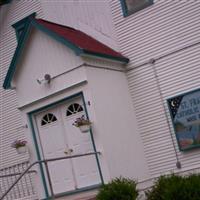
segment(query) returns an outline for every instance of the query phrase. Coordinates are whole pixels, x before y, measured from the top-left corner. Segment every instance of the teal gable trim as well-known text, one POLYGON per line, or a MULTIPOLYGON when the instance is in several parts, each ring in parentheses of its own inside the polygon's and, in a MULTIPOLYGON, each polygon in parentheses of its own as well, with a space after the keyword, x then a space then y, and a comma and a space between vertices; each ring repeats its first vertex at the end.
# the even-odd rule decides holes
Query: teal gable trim
POLYGON ((69 41, 62 37, 50 30, 44 27, 44 26, 37 23, 36 20, 32 19, 32 20, 31 24, 36 28, 45 33, 59 42, 60 42, 75 52, 76 55, 80 55, 83 52, 82 49, 81 49, 69 41))
POLYGON ((121 62, 125 63, 129 63, 129 59, 124 57, 115 57, 110 55, 97 53, 88 51, 89 50, 83 50, 83 55, 87 55, 99 57, 106 59, 110 59, 121 62))
POLYGON ((32 14, 23 19, 18 22, 17 22, 11 26, 14 28, 15 28, 16 36, 19 43, 19 39, 23 32, 25 27, 26 21, 27 23, 27 18, 32 18, 30 17, 34 18, 36 15, 36 13, 32 13, 32 14))
POLYGON ((6 89, 10 89, 11 87, 11 82, 13 78, 16 68, 17 63, 19 60, 26 42, 29 35, 30 30, 31 28, 30 21, 29 17, 27 18, 26 18, 23 32, 22 32, 20 37, 19 40, 18 44, 13 57, 9 68, 3 84, 3 88, 6 89))
POLYGON ((83 55, 90 56, 94 56, 107 59, 113 60, 124 63, 128 63, 130 59, 123 57, 121 57, 113 56, 105 54, 97 53, 82 49, 65 38, 50 30, 44 26, 40 24, 34 19, 36 15, 36 13, 34 13, 16 23, 12 25, 15 29, 18 42, 18 44, 8 70, 3 84, 3 88, 6 89, 11 89, 11 83, 19 60, 28 37, 31 29, 33 27, 45 33, 57 41, 61 43, 71 49, 76 55, 81 56, 85 56, 83 55))
POLYGON ((51 37, 65 45, 69 48, 71 49, 78 55, 82 54, 83 50, 79 48, 65 39, 59 36, 55 33, 49 30, 43 26, 37 23, 34 19, 36 13, 34 13, 32 14, 18 22, 11 26, 19 30, 17 31, 16 29, 16 33, 18 40, 18 44, 13 57, 6 76, 3 84, 3 88, 6 89, 11 89, 11 83, 12 79, 13 79, 17 64, 19 60, 26 42, 30 32, 30 30, 32 26, 38 29, 47 34, 51 37), (22 32, 17 32, 21 29, 23 29, 22 32))

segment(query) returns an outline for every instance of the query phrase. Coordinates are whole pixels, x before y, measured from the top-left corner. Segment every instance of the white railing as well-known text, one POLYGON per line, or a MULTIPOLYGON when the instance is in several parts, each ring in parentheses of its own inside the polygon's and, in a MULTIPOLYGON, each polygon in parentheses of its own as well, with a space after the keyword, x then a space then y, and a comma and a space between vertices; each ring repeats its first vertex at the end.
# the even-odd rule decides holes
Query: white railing
POLYGON ((51 178, 49 171, 48 164, 50 162, 54 162, 59 160, 63 160, 72 158, 76 158, 85 156, 96 155, 96 156, 101 153, 99 152, 93 152, 89 153, 81 154, 76 155, 61 157, 49 159, 39 160, 29 165, 20 172, 17 172, 13 174, 6 174, 2 176, 0 176, 0 179, 6 178, 8 181, 8 177, 16 176, 15 180, 11 181, 13 182, 9 184, 7 180, 8 187, 2 192, 0 196, 0 200, 11 200, 18 199, 22 198, 25 193, 24 189, 28 191, 27 192, 29 191, 29 194, 35 195, 34 186, 32 180, 31 174, 35 173, 35 171, 31 171, 30 169, 34 166, 40 164, 38 165, 44 164, 45 169, 48 183, 50 191, 50 196, 48 196, 48 198, 53 199, 57 198, 53 191, 52 183, 51 178), (29 180, 31 183, 29 188, 28 183, 26 180, 29 176, 29 180), (25 181, 24 183, 23 185, 23 181, 25 181))
MULTIPOLYGON (((12 189, 4 198, 5 200, 24 199, 31 199, 37 196, 34 185, 34 180, 36 171, 30 171, 22 177, 12 189)), ((18 164, 8 167, 1 169, 0 170, 0 199, 2 199, 3 195, 13 184, 19 177, 25 169, 26 170, 29 166, 29 162, 25 162, 18 164)))

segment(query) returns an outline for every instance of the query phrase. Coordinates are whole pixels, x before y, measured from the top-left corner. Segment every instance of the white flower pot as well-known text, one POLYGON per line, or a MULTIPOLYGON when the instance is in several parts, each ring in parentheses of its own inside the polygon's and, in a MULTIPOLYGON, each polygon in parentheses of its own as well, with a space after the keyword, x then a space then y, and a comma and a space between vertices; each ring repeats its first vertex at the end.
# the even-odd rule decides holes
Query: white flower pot
POLYGON ((19 154, 23 154, 27 152, 27 146, 21 146, 23 147, 16 148, 17 153, 19 154))
POLYGON ((79 128, 82 133, 86 133, 90 131, 91 125, 82 125, 80 126, 79 127, 79 128))

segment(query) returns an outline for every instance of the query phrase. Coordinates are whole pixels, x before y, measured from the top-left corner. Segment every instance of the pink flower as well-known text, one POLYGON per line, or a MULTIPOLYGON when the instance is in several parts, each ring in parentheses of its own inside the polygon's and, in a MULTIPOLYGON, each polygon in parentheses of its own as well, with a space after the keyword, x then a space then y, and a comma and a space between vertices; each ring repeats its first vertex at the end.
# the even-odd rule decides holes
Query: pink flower
POLYGON ((27 141, 23 140, 15 140, 11 145, 12 148, 16 148, 17 150, 17 148, 25 146, 27 143, 27 141))

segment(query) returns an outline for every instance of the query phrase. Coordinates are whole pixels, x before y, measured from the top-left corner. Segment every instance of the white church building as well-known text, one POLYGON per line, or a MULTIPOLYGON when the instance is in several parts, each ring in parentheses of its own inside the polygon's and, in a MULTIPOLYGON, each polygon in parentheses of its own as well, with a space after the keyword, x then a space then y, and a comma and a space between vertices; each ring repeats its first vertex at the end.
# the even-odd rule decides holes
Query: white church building
POLYGON ((145 199, 143 191, 151 187, 155 179, 163 174, 198 172, 200 167, 200 84, 199 80, 200 48, 200 1, 191 1, 128 0, 88 0, 50 1, 42 0, 34 1, 17 0, 8 1, 0 1, 0 77, 1 83, 0 94, 0 199, 18 199, 23 200, 46 199, 90 199, 94 197, 100 186, 116 177, 122 176, 137 180, 141 199, 145 199), (26 140, 26 148, 24 152, 19 153, 11 146, 15 140, 26 140), (91 125, 87 131, 81 131, 75 124, 82 117, 91 125))

